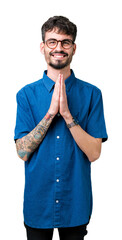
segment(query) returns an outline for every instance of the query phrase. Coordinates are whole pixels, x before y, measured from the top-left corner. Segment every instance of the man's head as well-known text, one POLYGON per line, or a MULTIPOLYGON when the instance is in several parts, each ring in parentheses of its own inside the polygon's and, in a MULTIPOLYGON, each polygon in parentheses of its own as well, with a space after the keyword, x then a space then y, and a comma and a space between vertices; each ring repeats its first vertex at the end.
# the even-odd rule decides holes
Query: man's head
POLYGON ((65 17, 61 16, 56 16, 49 18, 42 26, 41 30, 42 34, 42 39, 44 43, 45 39, 45 33, 49 31, 56 30, 57 30, 57 33, 61 33, 62 35, 62 33, 68 35, 72 37, 73 42, 75 41, 77 32, 77 28, 75 24, 69 21, 69 19, 65 17))
POLYGON ((45 55, 45 58, 48 65, 55 69, 61 69, 69 65, 75 52, 76 46, 74 42, 76 38, 77 30, 77 29, 76 25, 69 21, 69 19, 65 17, 61 16, 56 16, 49 18, 43 25, 41 29, 42 33, 42 38, 43 42, 40 45, 41 52, 45 55))

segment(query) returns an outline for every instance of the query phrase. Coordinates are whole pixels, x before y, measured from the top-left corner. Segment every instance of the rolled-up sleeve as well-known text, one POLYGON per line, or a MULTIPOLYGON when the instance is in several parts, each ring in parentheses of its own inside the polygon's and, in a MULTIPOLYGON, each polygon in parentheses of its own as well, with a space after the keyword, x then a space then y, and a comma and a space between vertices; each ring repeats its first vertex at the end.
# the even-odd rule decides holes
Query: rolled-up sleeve
POLYGON ((105 120, 104 115, 103 100, 101 90, 97 88, 94 88, 92 94, 91 98, 91 102, 89 110, 88 120, 87 123, 87 127, 86 131, 92 136, 96 138, 102 138, 102 142, 104 142, 108 139, 108 135, 107 134, 105 120))

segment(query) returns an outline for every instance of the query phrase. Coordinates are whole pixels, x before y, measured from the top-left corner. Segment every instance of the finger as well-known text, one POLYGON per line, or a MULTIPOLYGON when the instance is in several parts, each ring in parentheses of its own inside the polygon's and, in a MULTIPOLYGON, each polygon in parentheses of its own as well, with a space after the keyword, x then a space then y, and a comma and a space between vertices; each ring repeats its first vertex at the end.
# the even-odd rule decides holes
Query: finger
POLYGON ((56 88, 57 87, 59 83, 59 75, 55 83, 56 88))
POLYGON ((55 84, 55 90, 58 94, 59 96, 60 90, 61 78, 61 74, 59 74, 55 84))
POLYGON ((59 74, 58 81, 58 95, 60 99, 60 89, 61 81, 60 76, 59 74))
POLYGON ((61 81, 61 95, 64 97, 66 97, 66 92, 65 83, 63 77, 63 76, 62 74, 61 81))
POLYGON ((60 90, 61 96, 63 96, 64 89, 62 88, 64 88, 63 83, 63 76, 62 74, 60 79, 61 83, 60 90))
POLYGON ((60 76, 58 76, 58 77, 55 84, 54 91, 59 94, 60 88, 60 76))

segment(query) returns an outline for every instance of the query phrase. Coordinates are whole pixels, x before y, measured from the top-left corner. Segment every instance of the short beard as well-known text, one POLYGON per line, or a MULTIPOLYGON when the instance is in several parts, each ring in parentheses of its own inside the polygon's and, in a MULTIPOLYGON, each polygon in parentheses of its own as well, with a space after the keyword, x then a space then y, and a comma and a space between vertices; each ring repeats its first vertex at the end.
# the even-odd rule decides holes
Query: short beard
POLYGON ((59 60, 57 64, 54 64, 50 62, 49 65, 53 68, 59 70, 64 68, 70 64, 70 62, 69 61, 65 62, 67 63, 61 64, 59 60))

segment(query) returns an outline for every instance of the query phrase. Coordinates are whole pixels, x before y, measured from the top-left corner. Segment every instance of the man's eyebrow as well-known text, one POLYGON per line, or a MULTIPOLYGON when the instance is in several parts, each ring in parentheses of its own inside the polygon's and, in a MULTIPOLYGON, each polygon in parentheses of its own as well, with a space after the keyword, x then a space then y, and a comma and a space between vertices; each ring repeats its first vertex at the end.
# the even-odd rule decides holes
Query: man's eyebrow
POLYGON ((50 39, 46 39, 49 40, 58 40, 54 38, 48 38, 50 39))
POLYGON ((68 39, 58 40, 54 38, 50 38, 45 41, 49 40, 53 40, 60 41, 65 41, 63 40, 68 41, 74 41, 72 39, 68 39))

